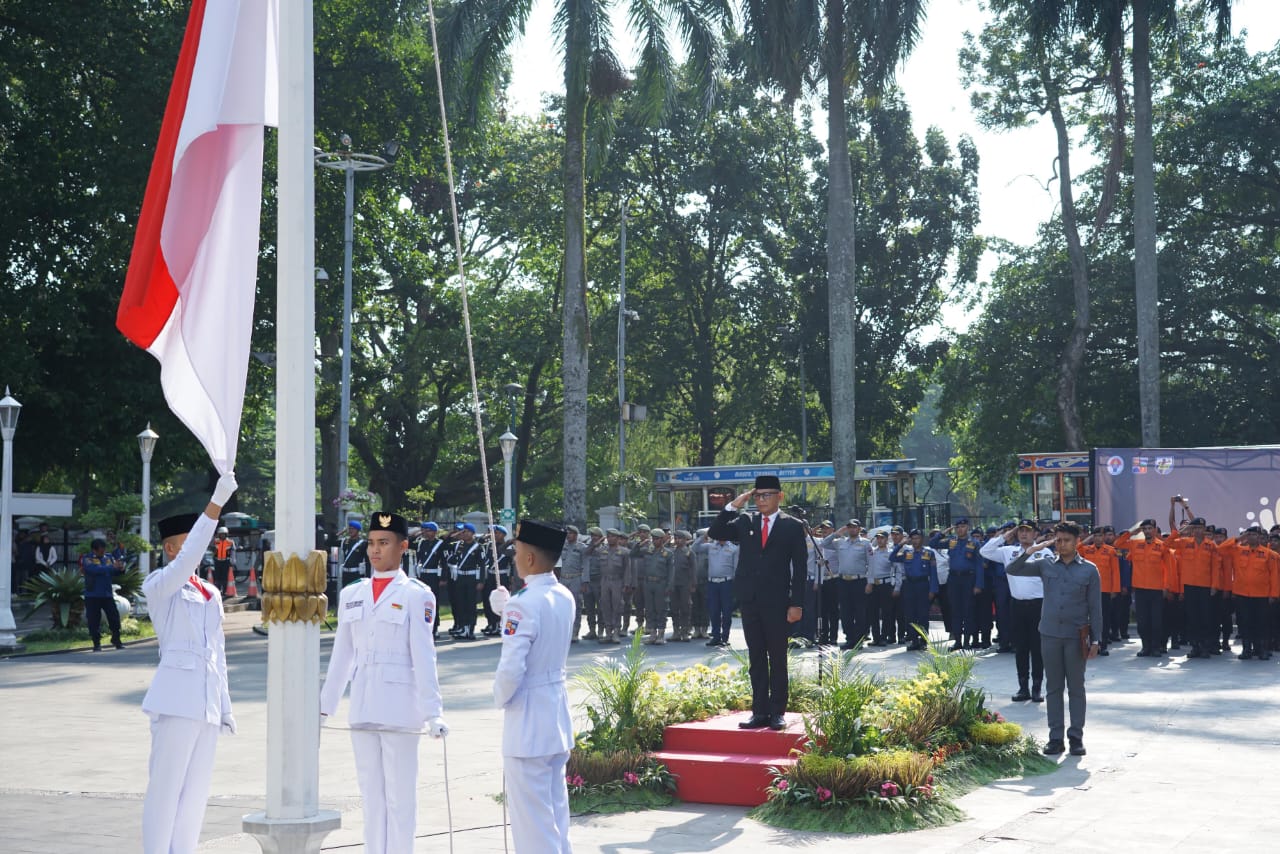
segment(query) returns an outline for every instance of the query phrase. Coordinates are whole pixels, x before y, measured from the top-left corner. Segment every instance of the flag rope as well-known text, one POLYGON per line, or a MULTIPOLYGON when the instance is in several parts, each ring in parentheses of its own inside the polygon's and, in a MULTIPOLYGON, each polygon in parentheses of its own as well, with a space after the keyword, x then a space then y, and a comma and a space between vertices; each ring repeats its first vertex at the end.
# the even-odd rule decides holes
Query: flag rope
MULTIPOLYGON (((428 0, 428 6, 434 67, 436 77, 454 242, 458 268, 472 400, 481 469, 485 507, 490 530, 494 524, 492 501, 475 362, 467 283, 462 246, 448 121, 438 40, 434 0, 428 0)), ((491 564, 495 585, 500 587, 499 559, 496 540, 490 535, 491 564)), ((503 836, 504 852, 509 852, 507 829, 509 825, 506 806, 507 798, 504 775, 502 806, 503 810, 503 836)), ((452 819, 450 815, 450 832, 452 841, 452 819)), ((446 767, 446 789, 448 784, 446 767)))

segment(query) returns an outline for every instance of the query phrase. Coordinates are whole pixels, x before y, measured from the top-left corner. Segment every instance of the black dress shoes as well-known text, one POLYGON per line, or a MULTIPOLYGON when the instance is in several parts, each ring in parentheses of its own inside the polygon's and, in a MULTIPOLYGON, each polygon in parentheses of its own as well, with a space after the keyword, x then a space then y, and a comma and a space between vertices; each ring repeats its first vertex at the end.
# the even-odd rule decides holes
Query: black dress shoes
POLYGON ((742 729, 761 729, 770 726, 771 722, 771 717, 763 715, 752 715, 752 717, 745 721, 739 722, 738 727, 742 729))
POLYGON ((1047 743, 1042 752, 1046 755, 1059 755, 1065 752, 1065 746, 1063 741, 1059 740, 1052 740, 1047 743))
POLYGON ((1044 701, 1044 697, 1042 693, 1040 688, 1037 686, 1033 688, 1031 699, 1034 703, 1040 703, 1044 701))
POLYGON ((1072 756, 1084 756, 1087 752, 1083 744, 1082 739, 1074 738, 1070 738, 1070 747, 1069 751, 1072 756))
POLYGON ((769 729, 776 731, 783 731, 786 727, 786 722, 783 715, 774 715, 769 720, 768 725, 769 729))
POLYGON ((1014 702, 1023 702, 1031 700, 1031 694, 1027 688, 1023 687, 1014 695, 1010 698, 1014 702))

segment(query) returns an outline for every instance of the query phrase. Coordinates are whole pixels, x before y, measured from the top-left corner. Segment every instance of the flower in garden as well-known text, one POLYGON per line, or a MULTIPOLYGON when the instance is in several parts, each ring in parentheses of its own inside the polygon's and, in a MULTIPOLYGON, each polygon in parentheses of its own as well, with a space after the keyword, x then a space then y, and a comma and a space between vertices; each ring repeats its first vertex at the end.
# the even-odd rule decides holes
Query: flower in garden
POLYGON ((931 786, 934 784, 935 780, 934 776, 930 774, 926 778, 926 783, 931 786))
POLYGON ((832 793, 829 789, 819 786, 815 791, 820 802, 824 802, 828 800, 832 797, 832 793))
POLYGON ((639 784, 639 779, 637 775, 630 771, 626 771, 623 776, 623 780, 625 784, 633 786, 639 784))
POLYGON ((887 780, 883 782, 880 788, 881 796, 890 798, 897 797, 900 793, 900 788, 895 782, 887 780))
POLYGON ((579 775, 575 775, 570 778, 567 781, 570 786, 577 788, 581 787, 585 785, 585 781, 583 777, 579 775))
POLYGON ((785 792, 789 786, 788 780, 784 779, 777 780, 776 786, 777 790, 785 792))
POLYGON ((927 784, 917 788, 917 791, 922 797, 929 798, 933 797, 934 793, 934 788, 930 785, 927 784))

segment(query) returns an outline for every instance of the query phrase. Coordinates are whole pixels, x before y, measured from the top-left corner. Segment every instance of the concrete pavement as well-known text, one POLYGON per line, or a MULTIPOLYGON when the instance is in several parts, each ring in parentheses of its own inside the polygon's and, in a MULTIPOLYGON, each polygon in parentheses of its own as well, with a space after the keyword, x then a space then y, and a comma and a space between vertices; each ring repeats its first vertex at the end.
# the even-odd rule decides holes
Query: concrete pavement
MULTIPOLYGON (((874 838, 875 851, 1265 851, 1280 832, 1279 785, 1271 771, 1280 758, 1280 661, 1137 659, 1133 643, 1089 665, 1088 757, 1066 759, 1056 773, 1023 781, 995 783, 958 800, 970 819, 947 828, 874 838)), ((154 642, 108 652, 0 660, 0 850, 10 852, 137 851, 149 743, 147 722, 139 707, 157 657, 154 642)), ((445 743, 422 739, 417 851, 446 851, 451 808, 456 852, 503 852, 500 762, 501 714, 491 707, 491 674, 498 658, 497 640, 468 644, 443 642, 439 650, 440 675, 451 734, 445 743)), ((200 851, 250 854, 260 849, 240 831, 240 817, 264 806, 266 640, 250 631, 259 614, 227 615, 228 657, 239 735, 221 739, 200 851)), ((776 830, 752 821, 738 808, 683 805, 664 810, 574 818, 570 837, 577 852, 755 852, 797 845, 816 852, 848 849, 850 837, 776 830)), ((336 724, 321 731, 321 806, 342 811, 343 827, 326 839, 326 851, 361 852, 361 812, 343 702, 336 724)), ((988 704, 1044 739, 1044 707, 1008 701, 1016 686, 1012 656, 990 653, 980 656, 976 677, 994 699, 988 704)), ((718 657, 700 642, 667 645, 651 651, 652 658, 677 668, 718 657)), ((909 671, 918 657, 897 647, 862 654, 866 665, 892 674, 909 671)), ((623 652, 586 641, 572 647, 570 669, 623 652)))

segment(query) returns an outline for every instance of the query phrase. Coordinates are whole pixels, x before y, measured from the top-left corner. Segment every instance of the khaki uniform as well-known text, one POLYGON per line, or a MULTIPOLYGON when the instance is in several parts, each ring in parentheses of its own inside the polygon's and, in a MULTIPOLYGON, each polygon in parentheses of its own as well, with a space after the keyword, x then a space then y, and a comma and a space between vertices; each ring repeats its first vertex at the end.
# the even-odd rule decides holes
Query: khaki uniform
POLYGON ((697 577, 697 569, 695 557, 690 545, 686 543, 673 549, 673 562, 672 583, 670 593, 670 607, 673 624, 674 639, 678 641, 687 641, 691 639, 693 630, 692 615, 693 595, 697 577))
POLYGON ((631 551, 624 546, 604 546, 599 564, 601 573, 599 606, 600 610, 599 633, 601 643, 615 642, 623 629, 624 613, 624 591, 634 586, 634 580, 631 565, 631 551))
MULTIPOLYGON (((580 540, 572 543, 566 542, 560 557, 559 580, 574 597, 575 605, 571 641, 578 641, 583 612, 583 586, 585 581, 584 574, 587 568, 586 552, 589 545, 580 540)), ((594 619, 590 619, 589 627, 594 634, 594 619)))
POLYGON ((665 546, 658 548, 651 543, 642 548, 637 559, 636 577, 638 585, 643 585, 645 621, 644 627, 651 643, 665 643, 665 634, 668 606, 668 599, 672 581, 673 561, 673 551, 665 546))

